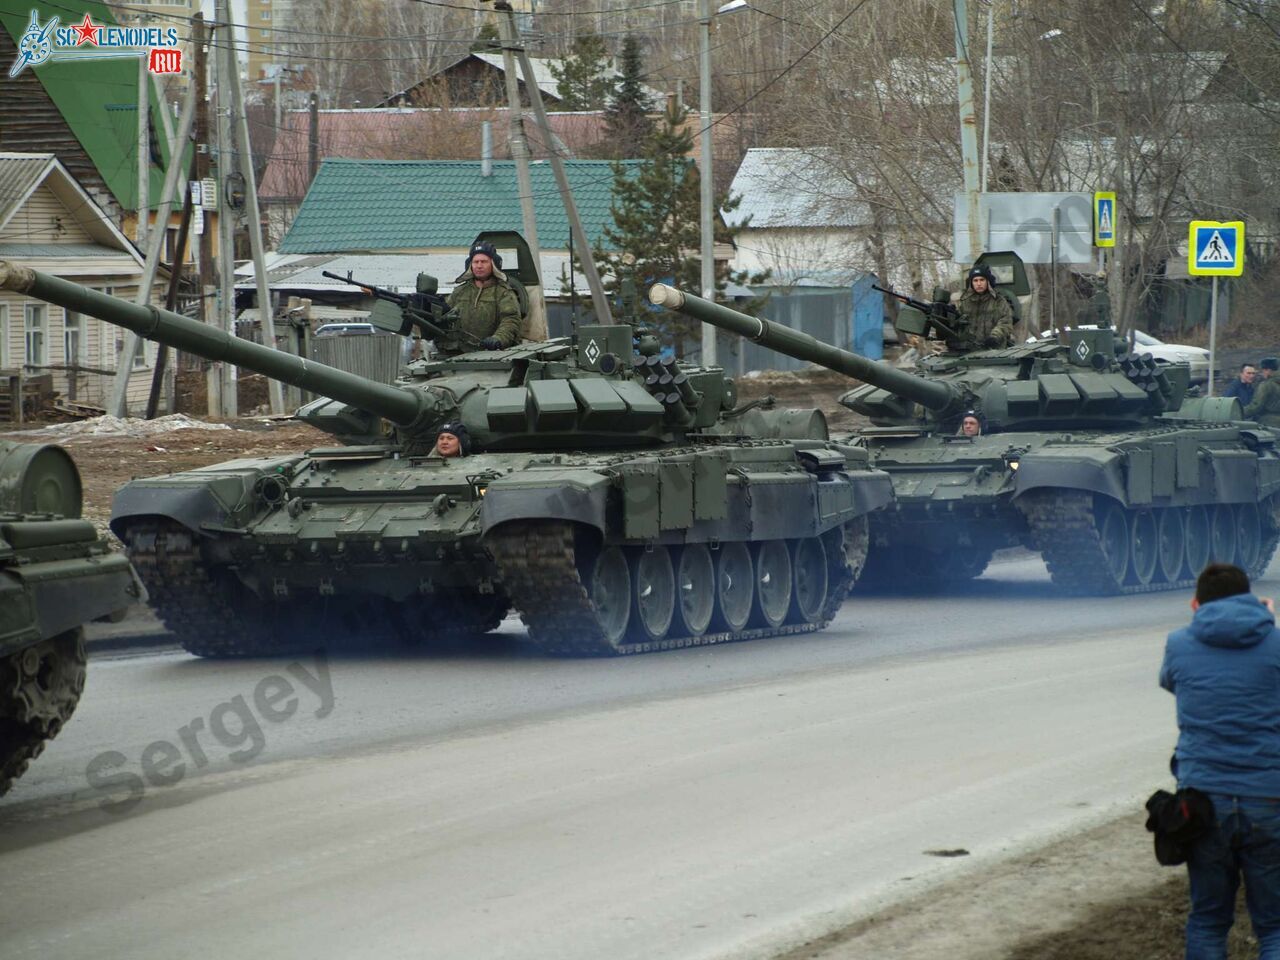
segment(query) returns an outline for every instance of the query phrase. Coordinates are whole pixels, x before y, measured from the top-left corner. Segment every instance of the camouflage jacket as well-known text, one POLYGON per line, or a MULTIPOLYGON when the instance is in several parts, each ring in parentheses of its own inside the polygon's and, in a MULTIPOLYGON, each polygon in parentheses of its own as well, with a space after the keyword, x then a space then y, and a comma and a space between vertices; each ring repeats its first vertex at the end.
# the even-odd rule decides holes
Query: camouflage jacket
POLYGON ((948 341, 949 348, 956 350, 980 350, 985 348, 988 338, 997 341, 999 346, 1010 346, 1013 342, 1013 315, 1009 303, 1001 294, 990 291, 978 295, 970 288, 962 293, 957 305, 960 315, 966 321, 957 332, 960 336, 954 341, 948 341))
MULTIPOLYGON (((458 312, 456 328, 478 339, 494 336, 505 346, 512 346, 520 339, 521 317, 518 297, 500 271, 494 270, 494 279, 483 287, 476 287, 472 274, 468 269, 455 282, 456 286, 447 299, 449 306, 458 312)), ((436 345, 444 351, 467 351, 475 348, 467 338, 455 337, 443 344, 436 345)))
POLYGON ((1280 378, 1274 375, 1255 385, 1253 400, 1244 409, 1245 417, 1270 426, 1280 425, 1280 378))

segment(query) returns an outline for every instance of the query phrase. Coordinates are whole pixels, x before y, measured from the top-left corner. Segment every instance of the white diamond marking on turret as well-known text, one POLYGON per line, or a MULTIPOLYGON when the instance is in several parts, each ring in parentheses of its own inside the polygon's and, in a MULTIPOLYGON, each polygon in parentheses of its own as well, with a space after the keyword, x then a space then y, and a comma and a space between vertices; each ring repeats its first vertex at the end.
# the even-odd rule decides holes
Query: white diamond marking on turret
POLYGON ((595 339, 591 338, 584 349, 584 355, 590 364, 596 364, 601 354, 601 350, 595 339))
POLYGON ((1078 342, 1075 352, 1080 359, 1082 361, 1086 360, 1090 353, 1090 347, 1087 341, 1083 340, 1078 342))

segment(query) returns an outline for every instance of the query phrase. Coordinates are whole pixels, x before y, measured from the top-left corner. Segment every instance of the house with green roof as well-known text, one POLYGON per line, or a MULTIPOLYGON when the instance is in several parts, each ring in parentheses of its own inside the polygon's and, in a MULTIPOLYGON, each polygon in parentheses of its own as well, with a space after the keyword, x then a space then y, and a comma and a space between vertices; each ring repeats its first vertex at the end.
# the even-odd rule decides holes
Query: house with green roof
MULTIPOLYGON (((139 70, 137 58, 91 59, 53 58, 8 78, 7 73, 19 56, 17 44, 27 29, 33 9, 42 24, 56 16, 61 26, 74 25, 88 15, 95 24, 119 25, 107 4, 93 0, 59 0, 55 3, 30 3, 0 4, 0 69, 4 75, 4 95, 0 97, 0 145, 5 151, 53 153, 69 173, 82 184, 97 204, 129 234, 138 203, 137 143, 139 70)), ((160 194, 169 155, 161 111, 164 104, 149 85, 151 148, 147 162, 152 210, 160 194)))
MULTIPOLYGON (((483 230, 523 230, 514 161, 410 161, 325 159, 278 249, 282 254, 351 253, 459 253, 460 261, 475 235, 483 230)), ((603 243, 605 228, 612 225, 613 165, 609 161, 565 160, 565 171, 585 231, 593 246, 603 243)), ((568 252, 569 221, 549 162, 535 162, 530 167, 539 242, 544 253, 568 252)), ((635 169, 641 161, 624 161, 624 166, 635 169)))

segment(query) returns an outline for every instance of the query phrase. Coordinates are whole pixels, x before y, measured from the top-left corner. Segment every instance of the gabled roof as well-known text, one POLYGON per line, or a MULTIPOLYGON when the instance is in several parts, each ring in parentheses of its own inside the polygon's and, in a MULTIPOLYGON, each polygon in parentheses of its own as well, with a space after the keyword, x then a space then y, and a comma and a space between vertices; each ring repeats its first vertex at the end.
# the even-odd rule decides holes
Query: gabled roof
MULTIPOLYGON (((41 65, 27 68, 18 78, 3 81, 11 88, 34 74, 123 209, 134 210, 137 204, 137 174, 134 160, 137 150, 138 60, 134 58, 80 60, 56 57, 41 65)), ((0 27, 17 43, 27 30, 32 8, 37 7, 41 24, 56 14, 62 27, 80 22, 87 13, 95 23, 119 24, 106 5, 96 0, 59 0, 55 5, 23 4, 0 4, 0 27)), ((163 169, 151 164, 148 194, 154 206, 163 185, 163 169)), ((156 125, 163 105, 158 101, 153 86, 149 85, 150 115, 156 125)), ((162 132, 155 139, 166 163, 168 158, 168 145, 162 132)), ((7 142, 13 143, 12 131, 6 130, 7 142)), ((12 64, 0 65, 5 76, 12 64)))
MULTIPOLYGON (((508 110, 504 108, 410 108, 323 109, 317 113, 318 155, 324 158, 400 160, 422 160, 430 151, 438 159, 474 159, 480 156, 483 123, 491 122, 494 157, 510 157, 508 110)), ((310 138, 310 114, 306 110, 289 112, 276 136, 258 194, 265 200, 297 201, 306 194, 309 180, 308 153, 310 138)), ((553 131, 571 152, 579 152, 604 138, 602 112, 560 112, 547 115, 553 131)), ((542 131, 536 124, 526 122, 526 131, 534 157, 549 155, 542 131)))
MULTIPOLYGON (((482 62, 500 73, 505 74, 505 61, 503 53, 471 52, 421 79, 405 89, 386 98, 385 103, 393 103, 410 93, 413 89, 430 80, 441 77, 470 60, 482 62)), ((545 98, 550 98, 557 104, 560 100, 558 83, 549 66, 563 63, 561 59, 528 57, 537 87, 545 98)), ((666 100, 666 95, 657 89, 642 84, 641 89, 650 101, 651 109, 659 109, 666 100)), ((602 72, 605 78, 616 81, 622 76, 611 60, 602 72)), ((525 83, 523 72, 517 64, 517 76, 521 84, 525 83)))
MULTIPOLYGON (((522 219, 513 161, 493 161, 491 177, 482 176, 480 161, 394 161, 325 159, 278 251, 282 253, 325 253, 466 248, 480 230, 522 230, 522 219)), ((613 165, 610 161, 565 160, 566 173, 585 231, 593 243, 602 243, 605 225, 611 225, 613 165)), ((568 222, 549 162, 538 162, 530 166, 540 245, 545 249, 566 249, 569 241, 568 222)), ((624 168, 635 169, 638 161, 624 161, 624 168)))
MULTIPOLYGON (((6 226, 42 184, 46 185, 87 233, 102 252, 125 252, 141 265, 144 261, 135 247, 53 154, 0 153, 0 231, 6 226)), ((81 255, 85 255, 84 245, 78 245, 81 255)), ((30 255, 45 255, 33 250, 30 255)))

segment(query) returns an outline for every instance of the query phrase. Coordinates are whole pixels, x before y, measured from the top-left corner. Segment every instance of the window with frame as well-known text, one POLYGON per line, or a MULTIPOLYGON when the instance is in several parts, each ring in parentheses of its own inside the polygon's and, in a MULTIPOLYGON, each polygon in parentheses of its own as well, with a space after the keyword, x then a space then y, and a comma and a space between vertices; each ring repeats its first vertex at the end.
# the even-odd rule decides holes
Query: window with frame
POLYGON ((48 312, 46 304, 29 303, 24 305, 25 366, 42 366, 47 365, 46 339, 48 312))
POLYGON ((86 366, 86 327, 84 315, 68 310, 64 315, 63 345, 64 349, 64 363, 70 366, 86 366))

